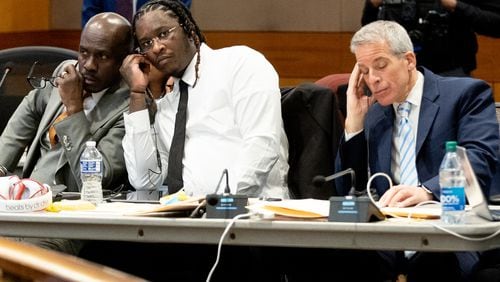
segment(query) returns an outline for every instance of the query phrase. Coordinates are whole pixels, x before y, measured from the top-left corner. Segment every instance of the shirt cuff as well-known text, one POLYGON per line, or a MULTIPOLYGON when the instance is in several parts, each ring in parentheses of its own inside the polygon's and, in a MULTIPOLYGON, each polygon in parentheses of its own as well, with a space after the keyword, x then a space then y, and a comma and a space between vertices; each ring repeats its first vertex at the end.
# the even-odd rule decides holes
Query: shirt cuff
POLYGON ((418 188, 422 189, 429 194, 433 195, 431 194, 433 194, 432 191, 425 187, 426 186, 420 185, 422 186, 418 186, 418 188))
POLYGON ((138 111, 132 113, 126 112, 122 115, 124 115, 125 128, 133 128, 133 131, 136 132, 148 131, 150 127, 149 120, 149 114, 147 109, 146 109, 138 111))
POLYGON ((362 129, 358 131, 353 133, 347 133, 346 131, 344 132, 345 136, 345 142, 346 142, 354 137, 363 131, 363 129, 362 129))

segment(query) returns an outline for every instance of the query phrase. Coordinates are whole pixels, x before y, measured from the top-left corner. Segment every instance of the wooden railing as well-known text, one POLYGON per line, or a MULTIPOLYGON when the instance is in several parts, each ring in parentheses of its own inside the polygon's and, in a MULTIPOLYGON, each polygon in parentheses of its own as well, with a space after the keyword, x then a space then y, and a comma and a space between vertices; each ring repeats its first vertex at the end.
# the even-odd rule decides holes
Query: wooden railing
POLYGON ((72 256, 44 249, 35 246, 9 240, 4 238, 0 238, 0 281, 108 281, 112 282, 145 281, 145 280, 111 268, 97 264, 72 256))
MULTIPOLYGON (((354 63, 354 58, 349 49, 349 44, 352 32, 226 32, 208 31, 205 35, 210 46, 214 48, 219 48, 234 45, 247 45, 263 53, 275 67, 280 76, 282 86, 296 85, 301 82, 310 82, 332 73, 341 73, 350 72, 354 63)), ((68 31, 27 32, 19 33, 0 33, 0 49, 28 45, 48 45, 77 50, 80 34, 80 30, 68 31)), ((495 95, 495 100, 500 102, 500 51, 500 39, 478 36, 479 50, 477 55, 478 67, 472 76, 485 80, 492 85, 495 95)))

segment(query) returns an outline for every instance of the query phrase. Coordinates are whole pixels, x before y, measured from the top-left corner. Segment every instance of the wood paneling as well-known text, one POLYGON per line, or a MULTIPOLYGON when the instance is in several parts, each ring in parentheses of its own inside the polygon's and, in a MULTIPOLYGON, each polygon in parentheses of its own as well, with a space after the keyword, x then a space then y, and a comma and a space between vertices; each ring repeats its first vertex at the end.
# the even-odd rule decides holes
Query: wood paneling
POLYGON ((0 0, 0 32, 32 31, 41 30, 49 30, 49 0, 0 0))
POLYGON ((496 102, 500 102, 500 82, 495 82, 493 83, 493 87, 494 97, 496 102))
POLYGON ((202 30, 237 31, 276 31, 285 32, 289 31, 296 32, 333 32, 357 30, 360 26, 364 0, 316 0, 312 1, 294 0, 193 0, 191 10, 194 17, 202 30))
MULTIPOLYGON (((349 52, 349 43, 353 33, 347 32, 212 32, 204 32, 209 45, 213 48, 220 48, 233 45, 247 45, 263 53, 275 67, 280 76, 282 86, 295 85, 302 82, 311 82, 331 73, 342 73, 351 72, 355 57, 349 52)), ((0 49, 29 45, 48 45, 77 50, 80 34, 80 30, 64 31, 37 32, 0 33, 0 49)), ((495 100, 500 102, 500 51, 500 39, 496 39, 479 36, 478 68, 474 71, 473 75, 490 83, 496 93, 495 100)))
POLYGON ((500 83, 500 39, 483 36, 478 36, 479 50, 478 55, 477 53, 478 68, 473 72, 473 76, 483 79, 490 82, 495 82, 500 83))
POLYGON ((352 33, 339 32, 335 33, 268 32, 206 32, 207 41, 210 46, 214 48, 218 48, 226 46, 242 44, 247 45, 263 53, 273 64, 281 77, 286 79, 311 80, 315 80, 331 73, 351 72, 354 61, 354 57, 349 51, 349 44, 352 33))
POLYGON ((80 37, 80 31, 32 31, 28 32, 20 32, 0 33, 0 50, 3 49, 24 46, 43 45, 59 47, 75 50, 78 50, 80 37))

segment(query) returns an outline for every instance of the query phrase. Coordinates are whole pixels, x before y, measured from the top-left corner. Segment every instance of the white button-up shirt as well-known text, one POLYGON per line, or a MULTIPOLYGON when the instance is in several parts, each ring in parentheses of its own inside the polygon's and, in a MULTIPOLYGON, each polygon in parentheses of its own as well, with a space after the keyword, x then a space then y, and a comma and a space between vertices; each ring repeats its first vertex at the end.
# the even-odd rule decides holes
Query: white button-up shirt
MULTIPOLYGON (((259 53, 247 47, 238 46, 214 50, 202 43, 198 81, 195 74, 196 55, 192 60, 181 79, 188 84, 188 101, 183 177, 185 191, 191 195, 203 195, 214 192, 224 169, 229 170, 229 182, 232 193, 243 193, 251 196, 288 197, 286 178, 288 170, 288 144, 282 123, 279 82, 278 75, 270 63, 259 53)), ((123 142, 126 163, 130 182, 138 190, 157 190, 166 178, 169 150, 174 130, 175 118, 179 101, 179 81, 176 79, 173 91, 157 102, 158 110, 153 128, 150 124, 147 109, 131 113, 124 113, 126 133, 123 142), (160 153, 162 165, 161 174, 156 157, 156 145, 160 153)), ((223 184, 219 192, 225 190, 223 184)))

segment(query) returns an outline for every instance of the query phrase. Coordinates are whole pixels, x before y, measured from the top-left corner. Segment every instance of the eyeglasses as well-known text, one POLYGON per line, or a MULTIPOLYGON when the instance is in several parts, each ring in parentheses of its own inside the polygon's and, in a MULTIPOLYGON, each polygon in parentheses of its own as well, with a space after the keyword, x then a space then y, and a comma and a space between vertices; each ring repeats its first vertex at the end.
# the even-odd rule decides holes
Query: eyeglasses
POLYGON ((136 51, 141 54, 145 54, 152 49, 154 45, 154 41, 157 40, 159 44, 160 43, 165 44, 168 39, 170 39, 171 36, 173 32, 179 26, 176 26, 160 32, 159 32, 157 36, 150 39, 146 39, 140 42, 139 41, 139 46, 140 47, 136 48, 136 51))
POLYGON ((36 89, 42 89, 46 87, 48 81, 53 87, 56 87, 55 81, 56 77, 47 77, 49 78, 44 77, 40 77, 32 76, 35 66, 38 62, 39 61, 35 61, 31 67, 28 75, 27 78, 28 81, 31 86, 36 89))

